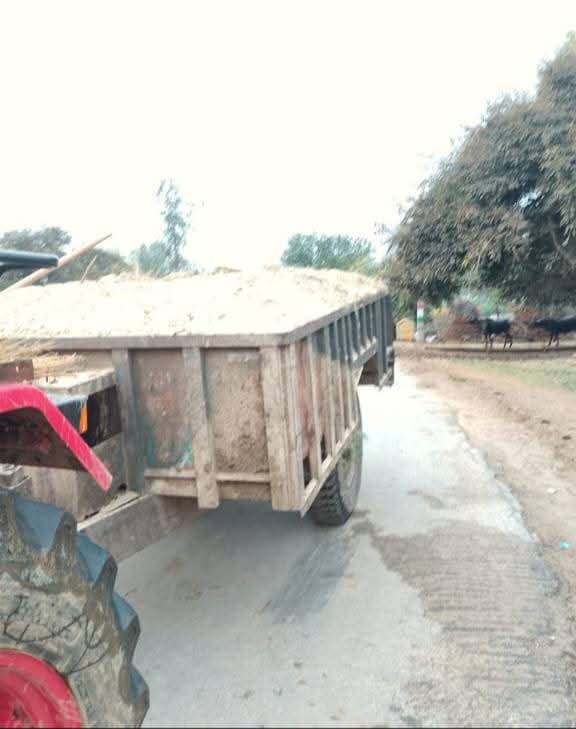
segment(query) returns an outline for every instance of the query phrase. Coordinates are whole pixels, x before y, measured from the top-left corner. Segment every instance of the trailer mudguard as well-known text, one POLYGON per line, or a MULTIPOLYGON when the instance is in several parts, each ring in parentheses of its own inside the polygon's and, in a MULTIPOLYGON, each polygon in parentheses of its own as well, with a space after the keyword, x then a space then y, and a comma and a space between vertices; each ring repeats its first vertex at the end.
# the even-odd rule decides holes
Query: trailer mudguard
POLYGON ((107 491, 113 478, 106 467, 82 438, 62 412, 58 408, 43 392, 34 386, 21 384, 0 385, 0 463, 60 468, 88 471, 103 491, 107 491))

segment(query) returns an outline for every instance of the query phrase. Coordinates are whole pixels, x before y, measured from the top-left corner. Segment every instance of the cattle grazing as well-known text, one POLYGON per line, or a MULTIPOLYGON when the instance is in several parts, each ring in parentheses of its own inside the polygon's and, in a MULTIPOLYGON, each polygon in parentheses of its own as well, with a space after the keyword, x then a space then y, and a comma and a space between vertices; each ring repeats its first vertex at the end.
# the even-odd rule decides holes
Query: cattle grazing
POLYGON ((492 349, 493 345, 494 337, 504 335, 504 344, 503 348, 505 349, 507 344, 512 348, 513 338, 510 332, 511 322, 507 320, 495 320, 488 318, 481 319, 476 318, 468 320, 468 323, 478 327, 484 336, 485 350, 492 349))
POLYGON ((555 347, 559 347, 559 338, 560 334, 565 334, 573 332, 576 332, 576 316, 559 319, 549 318, 544 318, 533 321, 529 326, 531 328, 542 329, 549 334, 549 340, 547 346, 547 348, 551 347, 553 341, 557 342, 555 347))

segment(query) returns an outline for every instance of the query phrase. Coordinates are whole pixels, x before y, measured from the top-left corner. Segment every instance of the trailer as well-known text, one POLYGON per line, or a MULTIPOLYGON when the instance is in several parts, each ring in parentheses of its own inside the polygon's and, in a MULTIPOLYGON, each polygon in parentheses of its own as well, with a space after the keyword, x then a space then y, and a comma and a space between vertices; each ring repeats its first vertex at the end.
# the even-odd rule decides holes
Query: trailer
MULTIPOLYGON (((63 507, 81 522, 80 529, 122 559, 179 524, 179 517, 192 505, 211 510, 228 500, 269 502, 273 510, 309 513, 318 524, 336 526, 345 523, 355 508, 362 475, 362 423, 357 391, 358 385, 390 386, 394 379, 393 325, 389 295, 383 283, 377 291, 287 331, 145 336, 59 337, 46 342, 54 352, 79 354, 83 365, 79 371, 36 384, 82 435, 82 441, 111 475, 108 491, 94 489, 91 476, 77 459, 61 450, 39 459, 33 449, 18 453, 0 448, 1 461, 20 464, 4 485, 11 492, 63 507)), ((143 718, 141 692, 131 721, 137 724, 143 718)))
MULTIPOLYGON (((43 385, 43 389, 53 396, 65 394, 87 398, 89 427, 87 439, 115 476, 110 498, 123 489, 143 494, 197 499, 200 509, 211 509, 226 500, 270 501, 273 509, 306 513, 360 428, 360 414, 355 391, 359 384, 388 385, 393 383, 394 362, 390 300, 385 292, 283 334, 164 337, 61 338, 52 343, 57 352, 77 352, 85 363, 82 371, 43 385)), ((81 519, 105 505, 104 501, 90 502, 92 490, 85 478, 75 475, 59 499, 70 499, 76 516, 81 519)), ((33 495, 58 501, 58 487, 49 486, 57 474, 39 473, 36 482, 49 485, 46 495, 33 488, 33 495)))

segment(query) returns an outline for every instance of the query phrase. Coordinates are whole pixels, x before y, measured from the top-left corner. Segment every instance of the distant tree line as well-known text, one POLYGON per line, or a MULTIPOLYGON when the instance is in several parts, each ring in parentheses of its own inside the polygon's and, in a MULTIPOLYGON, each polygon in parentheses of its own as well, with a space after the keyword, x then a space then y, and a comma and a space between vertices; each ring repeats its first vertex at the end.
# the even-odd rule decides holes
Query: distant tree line
MULTIPOLYGON (((79 280, 86 274, 86 279, 98 279, 104 275, 122 273, 132 268, 120 254, 109 250, 96 248, 82 255, 61 269, 56 269, 39 282, 39 286, 46 283, 60 283, 68 281, 79 280)), ((70 251, 71 236, 59 227, 49 227, 37 231, 27 230, 7 231, 0 238, 0 249, 35 252, 56 255, 60 258, 70 251)), ((30 273, 14 271, 4 274, 0 279, 0 291, 30 273)))
MULTIPOLYGON (((132 270, 141 272, 154 276, 163 276, 170 273, 191 269, 192 265, 184 255, 187 234, 190 227, 190 208, 184 204, 178 189, 173 180, 163 180, 156 195, 161 203, 161 213, 164 225, 163 235, 160 239, 149 244, 143 244, 126 258, 114 251, 102 248, 97 248, 84 254, 60 269, 56 269, 38 283, 40 285, 85 279, 94 280, 109 274, 118 274, 132 270)), ((0 249, 26 251, 53 254, 60 258, 71 251, 71 236, 60 227, 48 227, 40 230, 18 230, 5 232, 0 238, 0 249)), ((15 271, 4 274, 0 279, 0 291, 23 277, 28 273, 15 271)))

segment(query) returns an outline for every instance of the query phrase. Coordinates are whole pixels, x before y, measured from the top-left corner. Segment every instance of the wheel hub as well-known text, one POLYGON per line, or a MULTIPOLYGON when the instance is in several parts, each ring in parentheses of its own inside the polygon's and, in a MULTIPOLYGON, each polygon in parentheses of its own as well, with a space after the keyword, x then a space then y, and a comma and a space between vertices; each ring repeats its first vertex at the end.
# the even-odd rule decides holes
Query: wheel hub
POLYGON ((61 727, 65 729, 76 729, 83 726, 81 714, 72 691, 62 676, 51 666, 43 661, 23 652, 7 650, 0 650, 0 726, 9 729, 18 729, 42 727, 61 727))

